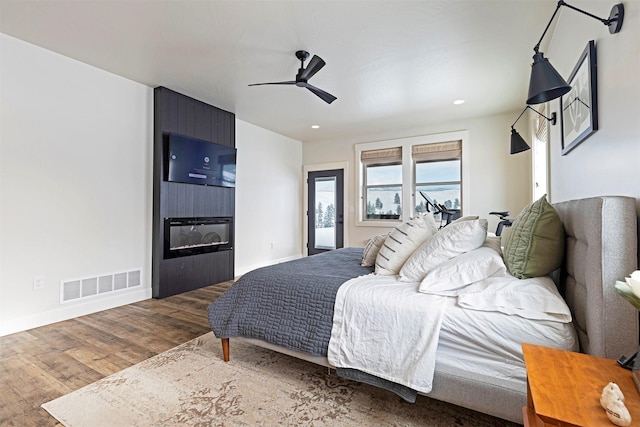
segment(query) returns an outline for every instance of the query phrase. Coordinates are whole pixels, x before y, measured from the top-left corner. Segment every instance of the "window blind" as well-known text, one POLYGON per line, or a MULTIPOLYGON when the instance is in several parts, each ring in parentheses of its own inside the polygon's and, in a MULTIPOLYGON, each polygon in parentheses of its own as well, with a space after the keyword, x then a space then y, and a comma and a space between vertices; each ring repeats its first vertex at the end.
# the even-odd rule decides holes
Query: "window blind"
POLYGON ((453 141, 438 143, 416 145, 412 146, 412 157, 414 161, 432 161, 456 159, 460 159, 462 152, 462 141, 453 141))
POLYGON ((394 148, 384 149, 364 151, 361 152, 361 160, 364 165, 376 165, 385 164, 402 163, 402 147, 396 147, 394 148))
MULTIPOLYGON (((535 134, 538 140, 545 142, 547 142, 548 132, 548 120, 542 116, 538 116, 537 120, 537 124, 535 134)), ((545 105, 543 104, 540 109, 541 114, 545 115, 545 105)))

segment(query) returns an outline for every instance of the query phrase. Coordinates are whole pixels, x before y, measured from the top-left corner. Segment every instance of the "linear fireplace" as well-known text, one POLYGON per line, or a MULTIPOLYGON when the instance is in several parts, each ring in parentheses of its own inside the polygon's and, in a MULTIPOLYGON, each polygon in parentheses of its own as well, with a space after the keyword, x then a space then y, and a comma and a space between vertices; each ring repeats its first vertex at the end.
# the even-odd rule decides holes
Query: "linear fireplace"
POLYGON ((233 217, 206 217, 204 218, 165 218, 164 223, 164 259, 173 258, 227 250, 233 249, 233 217))

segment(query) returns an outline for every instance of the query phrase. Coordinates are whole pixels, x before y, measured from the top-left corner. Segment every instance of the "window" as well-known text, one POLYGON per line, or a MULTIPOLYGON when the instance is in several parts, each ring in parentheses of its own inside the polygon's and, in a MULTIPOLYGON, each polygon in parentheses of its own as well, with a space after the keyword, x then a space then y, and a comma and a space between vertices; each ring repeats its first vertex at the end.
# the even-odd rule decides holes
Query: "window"
MULTIPOLYGON (((548 125, 549 121, 542 117, 538 116, 533 126, 534 130, 532 137, 533 185, 533 201, 537 200, 544 195, 549 193, 548 174, 548 125)), ((545 103, 540 109, 540 114, 545 114, 545 103)))
POLYGON ((468 163, 462 161, 462 151, 467 149, 469 142, 468 130, 357 144, 355 146, 355 158, 357 166, 357 181, 358 194, 356 208, 356 226, 393 227, 400 221, 407 221, 422 210, 426 211, 426 200, 421 196, 420 191, 433 203, 439 203, 452 210, 459 210, 473 208, 464 200, 469 200, 470 184, 468 163))
POLYGON ((361 160, 364 166, 364 187, 363 208, 365 220, 399 220, 402 216, 402 151, 400 147, 388 149, 366 151, 362 152, 361 160))
POLYGON ((412 146, 412 158, 414 162, 414 184, 416 199, 415 212, 420 213, 433 210, 427 205, 444 205, 447 210, 461 212, 461 140, 449 142, 418 145, 412 146))

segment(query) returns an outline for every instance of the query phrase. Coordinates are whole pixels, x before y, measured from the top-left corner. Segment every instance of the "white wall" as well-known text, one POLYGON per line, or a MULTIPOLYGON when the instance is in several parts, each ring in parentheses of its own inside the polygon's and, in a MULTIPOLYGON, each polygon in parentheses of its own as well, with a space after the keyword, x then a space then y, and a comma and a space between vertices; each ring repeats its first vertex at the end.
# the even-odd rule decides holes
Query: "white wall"
MULTIPOLYGON (((463 153, 464 168, 469 167, 470 180, 462 184, 469 187, 470 199, 463 201, 464 215, 477 215, 489 219, 489 228, 495 230, 497 219, 488 215, 491 210, 511 210, 514 216, 531 201, 531 151, 510 155, 509 148, 510 126, 522 110, 499 115, 466 119, 428 127, 402 130, 364 139, 324 141, 303 144, 303 161, 304 165, 345 161, 352 165, 351 171, 344 184, 349 186, 350 204, 345 207, 349 241, 344 246, 363 246, 370 237, 389 230, 381 227, 356 226, 355 215, 358 195, 354 145, 358 143, 426 135, 463 130, 467 130, 469 135, 469 150, 463 153)), ((518 129, 522 135, 528 135, 527 120, 520 120, 518 124, 518 129)))
MULTIPOLYGON (((150 88, 0 33, 0 336, 151 297, 151 259, 153 92, 150 88), (79 301, 60 304, 60 281, 132 270, 142 269, 142 286, 79 301), (34 276, 45 276, 45 289, 33 290, 34 276)), ((238 150, 236 201, 235 270, 240 274, 260 266, 300 257, 302 186, 302 143, 236 119, 236 143, 238 150)))
POLYGON ((0 336, 5 334, 150 297, 152 179, 152 127, 153 93, 150 88, 5 35, 0 34, 0 104, 1 108, 0 131, 0 336), (61 305, 59 285, 61 280, 127 271, 132 269, 142 269, 142 286, 133 289, 114 292, 105 296, 61 305), (33 288, 34 276, 45 276, 45 288, 36 292, 33 288))
POLYGON ((302 203, 301 175, 302 171, 302 143, 240 120, 236 120, 236 140, 238 164, 237 171, 235 234, 235 274, 240 275, 258 267, 301 257, 300 244, 302 229, 300 210, 302 203))
MULTIPOLYGON (((560 126, 551 126, 550 165, 551 198, 553 202, 598 195, 624 195, 640 198, 640 138, 640 1, 625 1, 625 16, 621 33, 612 35, 602 23, 563 7, 549 50, 545 55, 565 79, 569 77, 579 57, 589 40, 596 41, 599 130, 565 156, 561 156, 561 139, 560 126)), ((607 17, 614 2, 580 1, 570 3, 597 16, 607 17)), ((552 101, 552 111, 559 111, 559 101, 552 101)))

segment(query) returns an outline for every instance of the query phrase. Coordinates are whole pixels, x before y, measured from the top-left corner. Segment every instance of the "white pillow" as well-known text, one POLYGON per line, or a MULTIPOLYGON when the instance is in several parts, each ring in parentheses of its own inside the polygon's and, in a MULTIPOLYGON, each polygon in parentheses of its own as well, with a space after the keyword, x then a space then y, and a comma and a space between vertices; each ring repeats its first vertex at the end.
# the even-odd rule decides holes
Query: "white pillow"
POLYGON ((484 243, 487 235, 487 219, 478 219, 452 223, 436 233, 412 254, 400 270, 400 281, 411 282, 421 282, 428 272, 443 262, 463 253, 476 249, 484 243))
POLYGON ((486 243, 481 247, 462 254, 442 263, 427 273, 425 277, 421 282, 418 290, 423 293, 432 293, 440 295, 446 294, 449 291, 455 291, 477 281, 483 280, 489 277, 497 277, 506 275, 506 267, 500 254, 490 247, 486 243))
POLYGON ((379 250, 382 245, 390 233, 385 233, 373 237, 369 240, 367 244, 364 248, 362 257, 361 266, 374 266, 379 250))
POLYGON ((397 275, 400 269, 411 254, 432 235, 437 232, 438 228, 432 213, 428 213, 424 215, 420 215, 406 223, 401 224, 392 231, 386 239, 378 253, 375 264, 375 273, 382 275, 397 275))
POLYGON ((495 312, 499 312, 535 320, 548 320, 563 323, 568 323, 572 321, 571 313, 566 303, 559 294, 553 280, 548 276, 525 279, 518 279, 507 273, 504 277, 493 277, 477 283, 464 290, 465 292, 458 296, 457 303, 461 307, 474 310, 495 312))

